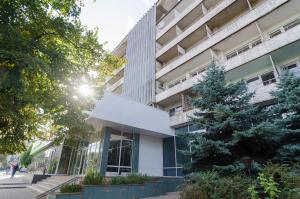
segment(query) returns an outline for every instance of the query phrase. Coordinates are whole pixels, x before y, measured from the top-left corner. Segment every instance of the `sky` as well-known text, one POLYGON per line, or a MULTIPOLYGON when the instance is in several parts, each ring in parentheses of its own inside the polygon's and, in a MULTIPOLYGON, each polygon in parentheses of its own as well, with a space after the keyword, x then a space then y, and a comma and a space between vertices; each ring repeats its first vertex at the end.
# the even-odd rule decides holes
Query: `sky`
POLYGON ((147 11, 154 3, 157 0, 93 0, 83 0, 84 6, 81 13, 80 18, 83 24, 87 26, 90 29, 97 27, 99 28, 99 32, 98 39, 100 43, 107 42, 105 49, 112 51, 122 40, 136 23, 147 11))

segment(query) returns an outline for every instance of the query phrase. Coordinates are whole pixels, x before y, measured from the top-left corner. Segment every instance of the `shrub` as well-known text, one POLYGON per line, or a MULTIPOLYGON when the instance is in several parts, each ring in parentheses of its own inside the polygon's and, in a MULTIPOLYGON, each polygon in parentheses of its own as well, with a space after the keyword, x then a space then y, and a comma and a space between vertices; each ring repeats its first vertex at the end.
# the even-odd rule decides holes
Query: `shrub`
POLYGON ((83 180, 83 184, 86 185, 99 185, 103 184, 104 179, 99 172, 92 171, 88 171, 83 180))
POLYGON ((152 178, 146 175, 136 174, 130 174, 127 176, 122 176, 114 177, 111 179, 111 183, 112 185, 129 184, 142 184, 148 181, 152 180, 152 178))
POLYGON ((260 184, 269 198, 299 199, 300 197, 298 191, 299 193, 300 187, 300 166, 298 165, 288 166, 290 167, 280 165, 278 164, 274 164, 268 163, 259 175, 258 180, 260 184))
POLYGON ((71 184, 69 185, 65 185, 60 188, 60 192, 63 193, 72 193, 81 192, 82 190, 82 186, 78 184, 71 184))
POLYGON ((190 182, 184 185, 182 191, 180 195, 181 199, 236 199, 234 198, 250 199, 250 195, 247 190, 250 185, 252 184, 253 180, 242 175, 236 175, 224 177, 219 176, 216 172, 204 172, 195 174, 191 177, 190 182))

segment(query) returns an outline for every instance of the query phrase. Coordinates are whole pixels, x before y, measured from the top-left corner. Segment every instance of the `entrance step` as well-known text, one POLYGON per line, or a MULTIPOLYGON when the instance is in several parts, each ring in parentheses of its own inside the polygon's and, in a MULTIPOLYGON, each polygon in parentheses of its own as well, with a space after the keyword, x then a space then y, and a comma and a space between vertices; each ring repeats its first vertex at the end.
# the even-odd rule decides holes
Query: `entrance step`
POLYGON ((54 191, 59 189, 62 185, 70 183, 75 181, 78 178, 75 176, 52 176, 29 186, 27 186, 27 189, 32 193, 33 193, 36 198, 42 198, 48 195, 49 193, 54 192, 54 191))

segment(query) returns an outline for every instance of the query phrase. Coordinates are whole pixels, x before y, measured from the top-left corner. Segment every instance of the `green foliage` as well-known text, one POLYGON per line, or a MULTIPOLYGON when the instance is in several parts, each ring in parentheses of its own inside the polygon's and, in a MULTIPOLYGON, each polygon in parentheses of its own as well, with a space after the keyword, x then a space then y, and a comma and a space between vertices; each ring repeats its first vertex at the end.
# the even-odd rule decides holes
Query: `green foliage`
POLYGON ((82 186, 78 184, 67 184, 69 185, 64 185, 60 188, 60 192, 63 193, 74 193, 81 192, 82 190, 82 186))
POLYGON ((91 97, 84 97, 78 93, 79 84, 85 82, 92 85, 95 91, 95 97, 101 97, 101 84, 107 75, 124 63, 124 61, 113 56, 103 49, 103 44, 98 43, 98 30, 89 30, 80 23, 79 16, 82 4, 74 0, 63 1, 57 0, 1 0, 0 5, 0 154, 13 154, 24 151, 26 147, 26 143, 34 138, 45 139, 60 139, 65 136, 71 137, 78 136, 83 137, 85 133, 93 130, 84 122, 87 116, 82 110, 90 110, 93 106, 93 101, 91 97), (97 78, 89 75, 91 71, 97 71, 99 75, 97 78))
POLYGON ((102 175, 98 172, 92 171, 88 171, 86 175, 84 176, 83 183, 85 185, 99 185, 103 184, 104 180, 103 176, 100 176, 102 175))
POLYGON ((250 195, 247 190, 253 181, 249 178, 242 175, 236 175, 224 177, 220 176, 215 172, 202 172, 200 173, 194 174, 191 178, 190 182, 183 186, 182 193, 181 191, 180 198, 183 199, 232 199, 237 198, 250 199, 250 195))
POLYGON ((27 168, 31 163, 32 162, 32 158, 33 158, 31 154, 30 155, 32 147, 31 145, 25 152, 23 152, 21 156, 20 161, 21 166, 23 166, 27 168))
POLYGON ((257 190, 256 191, 256 187, 252 185, 253 186, 250 186, 247 190, 250 195, 250 198, 253 199, 258 199, 259 198, 259 194, 257 190))
POLYGON ((262 173, 260 173, 257 179, 258 179, 259 183, 263 188, 266 194, 272 199, 278 198, 278 194, 281 192, 278 187, 278 183, 275 182, 272 177, 267 177, 262 173))
POLYGON ((130 184, 143 184, 148 181, 152 180, 152 178, 146 175, 136 174, 132 173, 134 174, 130 174, 127 176, 120 176, 114 177, 112 178, 110 183, 113 185, 130 184))
POLYGON ((274 123, 276 124, 277 128, 281 129, 285 132, 285 136, 282 140, 282 144, 281 148, 277 150, 278 153, 276 159, 278 161, 284 160, 285 161, 296 162, 300 162, 300 99, 300 77, 296 76, 291 73, 286 73, 281 76, 280 81, 277 85, 277 90, 271 93, 273 96, 277 98, 278 103, 274 106, 272 110, 272 114, 281 116, 282 115, 285 117, 278 117, 274 119, 274 123))
POLYGON ((225 72, 223 68, 217 66, 213 63, 207 70, 206 74, 202 80, 196 85, 193 88, 194 93, 199 97, 191 99, 191 103, 197 110, 195 114, 190 118, 193 125, 201 129, 206 129, 205 133, 196 133, 183 135, 191 144, 191 150, 184 153, 192 158, 192 163, 184 165, 189 172, 195 171, 216 169, 222 173, 240 172, 247 169, 242 159, 246 157, 252 159, 254 168, 250 168, 256 172, 259 167, 259 163, 269 159, 273 157, 280 141, 284 133, 280 130, 276 130, 276 125, 266 121, 266 115, 265 111, 256 107, 250 103, 253 93, 248 92, 246 84, 243 80, 236 83, 227 84, 225 80, 225 72))

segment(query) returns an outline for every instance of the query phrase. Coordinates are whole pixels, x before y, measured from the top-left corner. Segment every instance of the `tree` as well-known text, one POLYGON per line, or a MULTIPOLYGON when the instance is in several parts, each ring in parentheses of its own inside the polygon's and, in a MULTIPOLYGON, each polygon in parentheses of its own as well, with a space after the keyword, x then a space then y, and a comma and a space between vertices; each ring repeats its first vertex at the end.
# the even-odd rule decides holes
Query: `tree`
POLYGON ((8 164, 7 161, 7 156, 0 154, 0 167, 5 168, 6 168, 8 164))
POLYGON ((276 149, 281 138, 281 132, 274 130, 274 125, 266 121, 264 111, 250 103, 250 101, 254 94, 247 91, 247 87, 245 81, 240 81, 236 83, 227 84, 225 80, 225 72, 223 68, 217 66, 213 63, 207 70, 206 74, 198 84, 193 87, 193 92, 199 97, 190 99, 192 104, 197 110, 191 118, 192 123, 199 129, 203 129, 206 131, 192 134, 182 135, 190 141, 191 145, 191 151, 184 152, 192 158, 192 163, 186 165, 186 170, 191 171, 207 170, 216 169, 222 173, 239 171, 247 169, 247 162, 250 162, 253 169, 258 168, 258 165, 274 155, 274 149, 276 149))
POLYGON ((277 100, 277 104, 273 106, 272 113, 275 115, 284 116, 282 117, 277 117, 273 120, 278 129, 282 129, 285 133, 284 137, 281 142, 282 146, 278 150, 278 156, 275 158, 280 161, 289 161, 300 162, 300 77, 296 76, 292 73, 284 73, 280 78, 276 91, 272 92, 272 94, 277 100))
POLYGON ((88 30, 79 22, 80 6, 76 0, 1 0, 0 5, 0 153, 8 153, 13 154, 25 150, 26 143, 34 138, 44 139, 51 137, 59 139, 66 135, 71 136, 77 133, 83 133, 92 129, 84 121, 86 117, 82 111, 92 109, 92 98, 82 97, 77 90, 80 83, 85 82, 94 85, 95 91, 101 91, 101 81, 124 62, 103 50, 103 45, 97 41, 97 30, 88 30), (89 73, 98 71, 98 78, 93 78, 89 73), (53 134, 49 137, 49 131, 53 134))
POLYGON ((31 155, 31 151, 32 147, 31 145, 25 152, 23 152, 20 158, 20 162, 21 166, 25 167, 26 168, 30 165, 32 161, 32 157, 34 156, 31 155))

